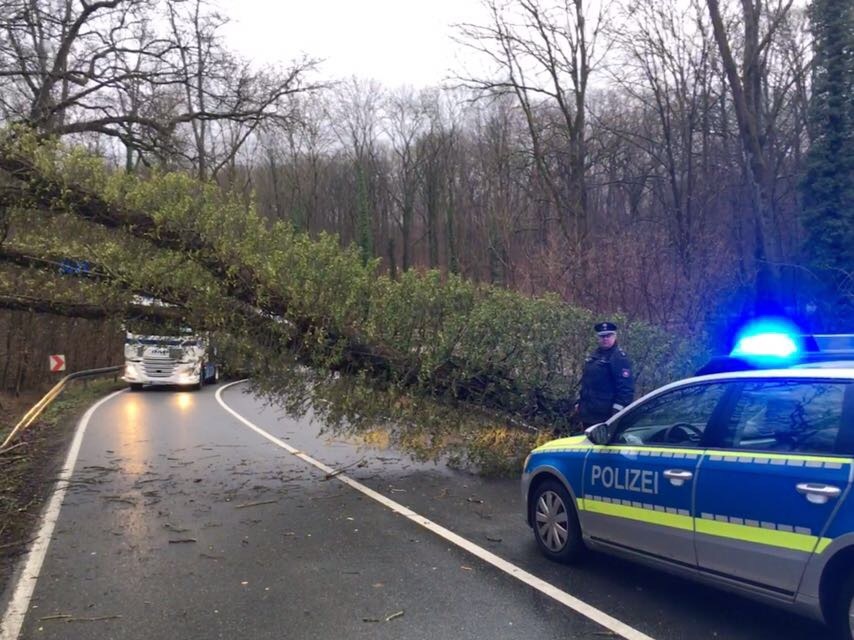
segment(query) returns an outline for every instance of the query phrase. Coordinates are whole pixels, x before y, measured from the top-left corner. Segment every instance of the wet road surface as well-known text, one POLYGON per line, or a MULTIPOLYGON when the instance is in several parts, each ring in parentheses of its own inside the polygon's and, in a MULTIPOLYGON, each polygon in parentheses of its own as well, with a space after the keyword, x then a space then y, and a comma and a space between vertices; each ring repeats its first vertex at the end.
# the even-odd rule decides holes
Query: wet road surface
MULTIPOLYGON (((223 409, 215 397, 216 387, 197 392, 163 390, 118 394, 93 412, 19 638, 55 639, 230 638, 576 638, 590 640, 615 637, 610 631, 376 502, 260 436, 223 409)), ((523 518, 518 480, 487 480, 439 465, 416 463, 404 454, 363 447, 348 439, 320 433, 322 425, 291 419, 248 393, 245 383, 225 388, 221 399, 240 415, 284 442, 657 640, 689 638, 785 639, 826 637, 820 625, 735 596, 596 553, 578 567, 556 566, 540 556, 523 518)))

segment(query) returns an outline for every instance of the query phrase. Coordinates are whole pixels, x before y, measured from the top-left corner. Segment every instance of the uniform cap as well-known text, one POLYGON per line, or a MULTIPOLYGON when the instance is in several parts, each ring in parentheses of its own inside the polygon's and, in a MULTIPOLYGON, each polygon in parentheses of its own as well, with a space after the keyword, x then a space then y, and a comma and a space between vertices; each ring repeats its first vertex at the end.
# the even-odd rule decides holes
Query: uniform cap
POLYGON ((610 335, 616 333, 617 329, 617 325, 611 322, 601 322, 594 325, 594 330, 599 337, 610 335))

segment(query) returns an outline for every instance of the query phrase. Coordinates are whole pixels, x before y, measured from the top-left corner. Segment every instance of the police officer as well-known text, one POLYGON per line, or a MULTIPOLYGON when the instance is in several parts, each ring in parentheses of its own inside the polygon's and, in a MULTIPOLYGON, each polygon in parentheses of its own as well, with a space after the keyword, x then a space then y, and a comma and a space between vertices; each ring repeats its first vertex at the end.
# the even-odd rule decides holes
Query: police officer
POLYGON ((576 406, 577 414, 584 427, 605 421, 632 401, 634 397, 634 382, 631 363, 625 352, 617 344, 617 325, 611 322, 601 322, 594 325, 598 343, 598 348, 587 356, 582 374, 580 396, 576 406))

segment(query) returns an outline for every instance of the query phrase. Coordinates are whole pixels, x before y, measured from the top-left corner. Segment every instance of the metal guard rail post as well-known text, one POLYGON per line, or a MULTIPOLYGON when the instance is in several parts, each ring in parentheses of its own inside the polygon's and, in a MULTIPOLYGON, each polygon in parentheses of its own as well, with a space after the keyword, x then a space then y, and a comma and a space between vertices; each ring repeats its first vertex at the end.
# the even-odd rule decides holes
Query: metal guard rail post
POLYGON ((77 379, 84 379, 118 372, 123 369, 123 365, 79 371, 65 376, 52 387, 45 396, 38 401, 21 419, 15 426, 10 433, 0 445, 0 454, 5 452, 10 442, 14 439, 16 435, 30 426, 56 397, 61 393, 68 382, 77 379))

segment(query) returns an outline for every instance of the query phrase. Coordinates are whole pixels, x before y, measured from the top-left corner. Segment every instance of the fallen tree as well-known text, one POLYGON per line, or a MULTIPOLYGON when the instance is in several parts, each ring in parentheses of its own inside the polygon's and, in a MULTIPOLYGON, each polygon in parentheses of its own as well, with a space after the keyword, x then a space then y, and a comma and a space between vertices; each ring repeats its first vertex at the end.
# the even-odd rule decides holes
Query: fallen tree
MULTIPOLYGON (((342 249, 334 236, 309 237, 282 223, 268 224, 241 198, 179 173, 154 173, 145 177, 110 170, 102 160, 16 128, 0 144, 1 199, 5 210, 6 240, 0 243, 0 261, 17 270, 18 289, 22 271, 50 279, 52 265, 64 255, 94 261, 93 276, 74 281, 76 294, 114 302, 108 313, 126 313, 132 294, 144 293, 176 304, 186 323, 222 334, 231 345, 229 353, 254 375, 258 387, 274 398, 286 398, 292 411, 323 405, 331 422, 356 428, 392 423, 407 433, 442 430, 434 418, 442 414, 449 421, 496 424, 518 424, 549 429, 564 418, 584 352, 590 347, 591 314, 552 297, 531 298, 504 289, 470 283, 456 276, 408 271, 395 281, 381 274, 376 262, 363 262, 357 249, 342 249)), ((691 355, 669 335, 644 323, 625 323, 624 340, 635 359, 640 386, 652 387, 692 368, 691 355)), ((7 295, 11 280, 0 278, 0 294, 7 295)), ((51 296, 44 296, 40 309, 51 310, 51 296)))

